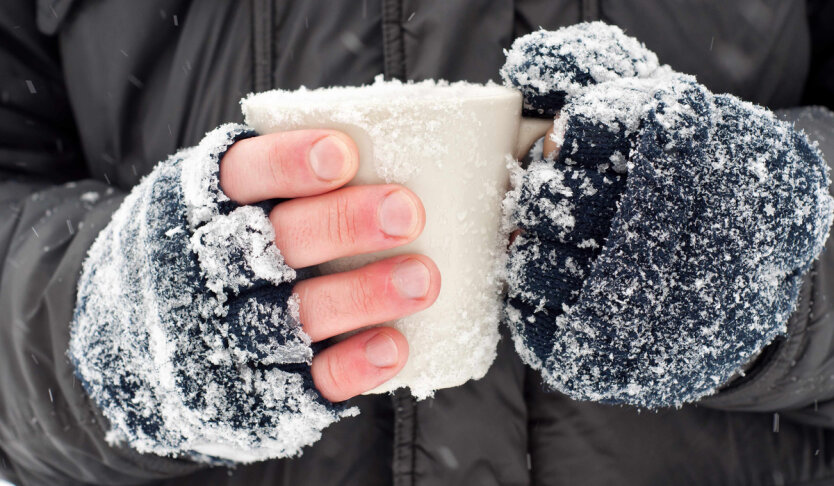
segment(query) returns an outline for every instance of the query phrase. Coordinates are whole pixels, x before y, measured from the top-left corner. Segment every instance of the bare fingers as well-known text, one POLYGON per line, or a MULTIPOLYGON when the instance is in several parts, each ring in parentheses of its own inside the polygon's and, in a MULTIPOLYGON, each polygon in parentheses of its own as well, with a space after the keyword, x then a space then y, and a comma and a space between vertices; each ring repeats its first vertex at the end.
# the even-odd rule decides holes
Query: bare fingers
POLYGON ((363 331, 320 352, 313 360, 311 372, 316 387, 325 399, 335 402, 342 401, 372 389, 395 376, 406 363, 408 355, 408 345, 404 336, 393 328, 380 327, 363 331))
POLYGON ((270 217, 276 236, 275 242, 289 266, 297 268, 318 264, 338 258, 396 247, 414 240, 421 232, 425 224, 425 211, 419 198, 406 188, 395 184, 348 187, 317 196, 295 199, 278 204, 271 212, 270 217))
MULTIPOLYGON (((315 342, 367 326, 406 316, 429 307, 437 298, 440 288, 440 274, 435 264, 427 257, 420 255, 403 255, 370 264, 356 270, 309 279, 296 284, 295 291, 300 297, 300 317, 304 330, 315 342)), ((313 360, 312 376, 316 387, 324 397, 332 401, 340 401, 370 390, 396 375, 407 361, 408 346, 404 336, 394 329, 382 327, 363 331, 320 352, 313 360)))
POLYGON ((274 198, 290 198, 324 193, 346 184, 356 174, 359 159, 357 147, 350 137, 340 132, 332 130, 297 130, 257 136, 239 141, 232 145, 223 158, 220 165, 220 184, 223 191, 229 198, 240 204, 250 204, 274 198))
MULTIPOLYGON (((255 137, 236 142, 223 157, 220 167, 220 185, 225 194, 238 204, 249 204, 275 198, 291 199, 275 206, 269 216, 275 231, 275 243, 290 266, 297 268, 318 264, 337 258, 396 247, 414 240, 425 226, 425 212, 419 198, 404 187, 392 184, 342 188, 356 173, 359 159, 356 145, 343 133, 331 130, 299 130, 255 137)), ((433 261, 421 255, 405 255, 374 263, 353 271, 310 279, 297 283, 294 290, 301 298, 300 317, 306 332, 316 341, 409 315, 430 306, 439 294, 440 275, 433 261)), ((374 388, 394 376, 407 362, 408 346, 404 336, 393 328, 381 327, 362 331, 318 353, 313 359, 312 374, 317 389, 330 401, 341 401, 374 388)))
POLYGON ((429 307, 436 299, 440 290, 440 273, 433 261, 425 256, 412 254, 394 257, 370 264, 355 270, 303 280, 295 285, 294 292, 300 296, 300 318, 306 333, 316 342, 369 325, 381 323, 409 315, 429 307))

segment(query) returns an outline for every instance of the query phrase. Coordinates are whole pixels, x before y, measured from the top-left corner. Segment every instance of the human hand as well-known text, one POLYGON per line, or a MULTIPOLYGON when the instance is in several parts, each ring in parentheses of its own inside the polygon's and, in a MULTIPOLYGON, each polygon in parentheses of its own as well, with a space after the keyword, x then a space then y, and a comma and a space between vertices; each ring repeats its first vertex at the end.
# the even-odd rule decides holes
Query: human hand
POLYGON ((543 148, 548 160, 532 161, 508 199, 512 220, 522 231, 509 250, 507 317, 523 361, 541 372, 546 384, 574 398, 652 408, 682 405, 713 393, 786 327, 804 275, 823 247, 834 209, 824 160, 806 136, 768 111, 725 94, 713 94, 693 78, 659 65, 656 56, 617 28, 593 22, 551 32, 539 31, 515 41, 502 71, 506 82, 523 91, 525 113, 559 117, 543 148))
POLYGON ((197 145, 180 151, 160 163, 127 195, 89 250, 79 281, 75 313, 71 326, 69 356, 86 391, 109 421, 108 439, 147 454, 186 456, 202 462, 229 461, 240 463, 297 455, 335 421, 358 413, 358 409, 336 403, 376 386, 398 373, 407 359, 407 344, 401 333, 387 327, 363 331, 316 354, 310 343, 412 313, 429 306, 437 297, 440 283, 436 266, 422 255, 406 255, 383 260, 354 271, 299 281, 297 269, 343 256, 395 247, 418 237, 425 218, 420 200, 397 184, 338 189, 355 175, 358 158, 354 144, 339 132, 313 130, 258 136, 246 126, 227 124, 210 131, 197 145), (267 211, 259 202, 275 198, 289 199, 267 211), (336 140, 336 148, 314 143, 336 140))
MULTIPOLYGON (((425 226, 425 213, 419 198, 406 188, 395 184, 342 187, 354 177, 358 168, 358 151, 353 141, 343 133, 330 130, 300 130, 259 136, 238 141, 227 151, 220 164, 220 185, 224 193, 237 204, 251 204, 274 198, 290 199, 275 206, 268 215, 276 234, 275 243, 289 266, 296 269, 326 262, 333 259, 397 247, 414 240, 425 226)), ((303 280, 295 284, 293 291, 300 299, 299 315, 304 331, 316 342, 364 327, 402 317, 429 307, 438 297, 441 277, 436 266, 427 256, 410 254, 389 258, 352 271, 303 280)), ((326 399, 338 402, 372 389, 396 375, 405 364, 408 356, 408 343, 400 332, 390 327, 379 327, 360 332, 320 352, 313 358, 311 372, 316 387, 326 399)))

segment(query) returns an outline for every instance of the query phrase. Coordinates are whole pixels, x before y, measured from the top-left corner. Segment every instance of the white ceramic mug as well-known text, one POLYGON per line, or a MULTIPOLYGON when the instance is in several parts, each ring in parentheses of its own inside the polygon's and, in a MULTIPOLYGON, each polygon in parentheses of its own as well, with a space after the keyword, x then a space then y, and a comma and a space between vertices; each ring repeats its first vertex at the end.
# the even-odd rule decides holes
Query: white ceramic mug
POLYGON ((507 243, 507 235, 500 232, 501 203, 509 184, 508 158, 521 156, 552 124, 552 120, 521 119, 521 93, 495 84, 452 83, 429 81, 406 83, 378 80, 369 86, 287 91, 278 90, 250 95, 241 101, 246 123, 262 134, 290 130, 315 128, 338 129, 351 136, 358 146, 360 157, 359 170, 351 185, 401 183, 420 197, 426 212, 426 228, 414 242, 394 249, 336 260, 320 266, 324 274, 353 269, 384 258, 405 253, 421 253, 431 258, 439 268, 442 284, 438 299, 430 308, 387 324, 403 332, 409 343, 409 360, 397 376, 368 393, 381 393, 408 386, 417 399, 428 397, 437 389, 452 387, 484 376, 495 357, 501 308, 501 283, 495 270, 507 243))

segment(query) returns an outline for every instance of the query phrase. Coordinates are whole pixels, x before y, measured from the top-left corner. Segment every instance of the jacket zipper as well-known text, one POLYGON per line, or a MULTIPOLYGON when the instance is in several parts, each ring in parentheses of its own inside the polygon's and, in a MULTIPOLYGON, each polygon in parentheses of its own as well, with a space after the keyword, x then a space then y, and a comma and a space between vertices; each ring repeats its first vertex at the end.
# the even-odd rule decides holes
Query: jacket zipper
POLYGON ((406 80, 406 68, 402 21, 402 9, 401 0, 382 0, 382 19, 384 74, 386 79, 393 79, 406 80))
POLYGON ((417 420, 417 411, 416 402, 408 389, 399 389, 394 392, 392 396, 394 415, 393 462, 392 466, 394 486, 413 486, 415 482, 415 447, 417 420))
MULTIPOLYGON (((392 469, 394 486, 413 486, 415 482, 414 473, 415 451, 416 413, 416 402, 407 389, 398 389, 392 395, 394 415, 394 427, 392 469)), ((401 0, 382 0, 382 25, 384 74, 386 79, 407 80, 406 63, 402 23, 402 7, 401 0)))
POLYGON ((253 41, 253 92, 265 91, 273 88, 272 84, 273 58, 273 41, 272 37, 274 24, 274 11, 271 0, 253 0, 252 9, 253 41))

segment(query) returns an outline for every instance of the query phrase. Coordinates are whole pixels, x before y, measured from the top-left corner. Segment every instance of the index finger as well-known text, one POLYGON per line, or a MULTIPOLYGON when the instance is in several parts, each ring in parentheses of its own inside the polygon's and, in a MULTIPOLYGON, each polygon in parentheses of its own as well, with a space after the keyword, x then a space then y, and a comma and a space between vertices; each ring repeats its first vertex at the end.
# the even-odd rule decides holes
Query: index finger
POLYGON ((353 178, 358 168, 359 155, 356 145, 346 134, 333 130, 312 129, 281 132, 263 135, 241 140, 232 145, 223 157, 220 164, 220 187, 228 197, 239 204, 250 204, 274 198, 291 198, 315 195, 331 191, 343 185, 353 178))

